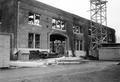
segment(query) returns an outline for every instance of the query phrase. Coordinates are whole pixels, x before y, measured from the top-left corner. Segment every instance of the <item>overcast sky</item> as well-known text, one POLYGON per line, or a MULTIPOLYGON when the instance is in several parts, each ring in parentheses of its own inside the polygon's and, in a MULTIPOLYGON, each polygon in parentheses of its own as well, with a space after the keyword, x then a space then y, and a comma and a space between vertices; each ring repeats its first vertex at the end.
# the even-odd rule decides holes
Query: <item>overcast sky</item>
MULTIPOLYGON (((39 1, 50 5, 55 7, 66 11, 80 16, 85 18, 90 19, 90 12, 87 11, 90 10, 90 5, 89 1, 91 0, 37 0, 39 1)), ((107 20, 108 26, 115 29, 116 30, 117 42, 119 42, 120 44, 120 30, 119 25, 120 27, 120 20, 119 22, 120 18, 120 1, 118 0, 108 0, 107 7, 107 20)))

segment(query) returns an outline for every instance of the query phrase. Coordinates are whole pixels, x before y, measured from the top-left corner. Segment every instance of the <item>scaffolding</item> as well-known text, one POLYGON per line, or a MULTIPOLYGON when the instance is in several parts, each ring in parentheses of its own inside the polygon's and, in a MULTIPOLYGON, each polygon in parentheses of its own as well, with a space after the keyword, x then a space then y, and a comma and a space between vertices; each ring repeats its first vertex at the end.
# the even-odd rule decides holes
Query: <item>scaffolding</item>
POLYGON ((91 19, 89 31, 90 31, 90 35, 91 39, 90 44, 90 55, 94 56, 94 57, 98 58, 98 49, 101 43, 107 43, 107 28, 104 27, 104 25, 107 26, 107 6, 106 5, 107 1, 105 0, 90 0, 90 19, 91 19))

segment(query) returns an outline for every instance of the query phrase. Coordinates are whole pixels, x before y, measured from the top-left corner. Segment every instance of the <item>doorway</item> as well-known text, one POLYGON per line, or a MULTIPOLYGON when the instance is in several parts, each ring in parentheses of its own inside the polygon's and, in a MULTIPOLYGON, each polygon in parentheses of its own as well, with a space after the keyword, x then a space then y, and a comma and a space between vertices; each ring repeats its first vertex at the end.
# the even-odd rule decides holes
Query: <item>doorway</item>
POLYGON ((50 51, 54 53, 56 53, 60 55, 64 55, 66 50, 66 39, 67 39, 64 35, 58 34, 51 34, 50 37, 50 51))

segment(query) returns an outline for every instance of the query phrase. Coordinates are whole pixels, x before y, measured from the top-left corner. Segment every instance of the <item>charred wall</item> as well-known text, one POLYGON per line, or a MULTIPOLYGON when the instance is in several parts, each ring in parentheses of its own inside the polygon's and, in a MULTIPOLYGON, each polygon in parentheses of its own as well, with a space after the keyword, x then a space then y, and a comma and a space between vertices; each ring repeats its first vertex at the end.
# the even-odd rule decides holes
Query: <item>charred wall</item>
MULTIPOLYGON (((0 32, 11 33, 13 34, 13 38, 12 40, 13 46, 14 48, 18 46, 18 47, 22 48, 26 48, 28 47, 27 43, 28 37, 28 33, 32 32, 39 33, 40 33, 42 38, 41 39, 43 43, 41 43, 42 47, 42 48, 46 48, 50 47, 46 45, 47 41, 49 38, 49 36, 48 36, 51 32, 52 31, 51 26, 52 28, 52 24, 51 22, 52 18, 58 19, 62 19, 63 20, 67 23, 66 26, 66 33, 62 32, 60 33, 63 33, 67 35, 69 39, 69 45, 70 48, 73 52, 73 54, 75 50, 74 39, 76 38, 85 40, 84 41, 84 51, 88 52, 86 53, 88 54, 90 43, 89 31, 88 30, 90 26, 90 20, 88 20, 84 18, 78 16, 61 10, 47 5, 40 2, 38 2, 34 0, 20 0, 19 9, 18 11, 18 0, 1 0, 0 11, 1 19, 2 23, 0 28, 0 32), (34 12, 40 14, 41 14, 41 27, 33 25, 29 25, 28 22, 28 13, 30 12, 34 12), (79 25, 83 27, 83 33, 78 35, 73 33, 73 25, 79 25)), ((114 43, 116 42, 115 31, 116 30, 107 27, 108 29, 108 42, 110 43, 114 43)))
POLYGON ((11 33, 13 36, 13 41, 12 39, 13 47, 16 47, 16 44, 17 40, 16 42, 17 36, 17 1, 15 0, 4 0, 3 2, 2 0, 1 7, 2 14, 0 15, 2 15, 1 20, 2 24, 1 25, 0 32, 11 33))

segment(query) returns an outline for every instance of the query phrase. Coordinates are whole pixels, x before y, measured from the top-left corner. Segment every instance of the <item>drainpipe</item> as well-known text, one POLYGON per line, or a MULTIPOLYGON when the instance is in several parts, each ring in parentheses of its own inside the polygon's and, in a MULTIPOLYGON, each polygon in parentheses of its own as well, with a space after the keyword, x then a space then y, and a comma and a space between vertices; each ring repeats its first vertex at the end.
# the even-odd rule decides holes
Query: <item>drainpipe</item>
POLYGON ((17 3, 17 22, 16 35, 16 48, 18 48, 17 43, 17 41, 18 37, 17 39, 18 35, 17 37, 18 33, 19 23, 19 14, 20 4, 20 0, 18 0, 17 3))
POLYGON ((19 7, 20 1, 18 0, 17 3, 17 24, 15 36, 15 47, 17 50, 17 36, 19 24, 19 7))
POLYGON ((21 1, 17 0, 16 5, 17 3, 17 7, 16 11, 17 9, 16 18, 17 18, 16 23, 17 23, 15 28, 15 32, 14 41, 15 41, 13 50, 13 54, 17 53, 18 51, 18 50, 17 46, 18 48, 17 43, 17 37, 18 33, 19 21, 19 6, 20 2, 21 1))

